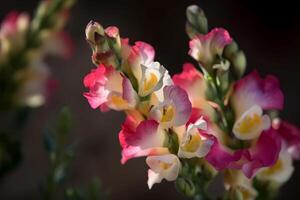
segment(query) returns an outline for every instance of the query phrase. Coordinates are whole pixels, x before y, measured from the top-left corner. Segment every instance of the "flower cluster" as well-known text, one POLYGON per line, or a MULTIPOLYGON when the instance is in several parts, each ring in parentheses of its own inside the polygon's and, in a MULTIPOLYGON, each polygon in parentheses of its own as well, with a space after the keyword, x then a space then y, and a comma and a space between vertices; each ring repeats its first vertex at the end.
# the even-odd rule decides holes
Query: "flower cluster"
POLYGON ((62 1, 60 0, 46 0, 41 2, 32 21, 27 13, 14 11, 8 14, 1 23, 0 32, 0 100, 1 109, 6 109, 18 106, 25 106, 34 107, 42 105, 44 103, 49 92, 54 85, 53 81, 49 79, 50 71, 43 60, 46 55, 51 55, 69 56, 71 52, 72 48, 69 36, 61 30, 67 19, 69 8, 73 4, 73 0, 62 1))
POLYGON ((84 94, 92 108, 107 111, 111 109, 125 112, 127 116, 118 137, 122 148, 122 156, 121 163, 125 163, 132 158, 145 156, 148 167, 148 184, 149 188, 165 179, 169 181, 176 181, 177 188, 188 196, 206 198, 205 190, 212 179, 219 173, 223 173, 225 190, 224 199, 255 199, 262 194, 262 189, 273 191, 289 179, 293 171, 292 160, 300 157, 300 133, 298 128, 280 119, 277 112, 283 109, 284 98, 277 78, 271 75, 262 78, 256 70, 243 77, 246 65, 245 56, 228 32, 222 28, 215 28, 207 33, 207 21, 202 10, 196 6, 190 6, 187 10, 187 19, 186 30, 191 39, 189 55, 197 61, 199 69, 190 63, 184 64, 182 73, 176 74, 171 78, 165 67, 155 60, 155 52, 152 46, 144 42, 136 42, 132 46, 128 40, 120 37, 118 28, 114 27, 103 28, 99 23, 91 21, 86 27, 86 37, 93 50, 92 61, 97 67, 84 77, 84 84, 89 90, 84 94))

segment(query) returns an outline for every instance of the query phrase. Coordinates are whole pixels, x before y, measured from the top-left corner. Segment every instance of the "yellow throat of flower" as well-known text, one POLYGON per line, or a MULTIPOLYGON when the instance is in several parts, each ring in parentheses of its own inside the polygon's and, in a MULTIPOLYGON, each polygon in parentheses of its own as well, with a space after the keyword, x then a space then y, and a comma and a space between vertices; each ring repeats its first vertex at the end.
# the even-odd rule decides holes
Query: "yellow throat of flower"
POLYGON ((243 134, 245 134, 253 132, 256 128, 262 124, 262 120, 261 116, 255 113, 253 115, 249 115, 245 117, 244 118, 240 123, 237 128, 236 130, 240 133, 243 134))
POLYGON ((168 122, 172 120, 175 114, 175 108, 171 105, 167 105, 169 106, 166 106, 163 108, 163 112, 161 113, 163 113, 161 118, 161 122, 168 122))
POLYGON ((191 136, 191 138, 188 143, 186 143, 183 147, 184 150, 188 152, 194 152, 198 149, 201 144, 202 140, 201 142, 201 138, 199 134, 195 134, 191 136))
POLYGON ((152 89, 158 82, 158 79, 156 75, 152 73, 150 74, 150 78, 146 79, 146 80, 143 86, 143 91, 148 91, 152 89))

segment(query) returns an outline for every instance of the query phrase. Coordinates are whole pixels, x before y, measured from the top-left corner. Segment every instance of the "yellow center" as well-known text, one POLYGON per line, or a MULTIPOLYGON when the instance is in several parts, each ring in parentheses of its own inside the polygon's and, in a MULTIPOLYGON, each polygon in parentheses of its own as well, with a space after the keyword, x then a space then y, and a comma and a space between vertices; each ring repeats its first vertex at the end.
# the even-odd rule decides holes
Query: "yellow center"
POLYGON ((262 173, 264 176, 270 176, 277 173, 279 171, 283 169, 283 164, 282 160, 278 159, 276 163, 272 166, 265 169, 262 173))
POLYGON ((161 169, 166 170, 168 169, 173 165, 168 163, 162 162, 160 160, 159 164, 161 168, 161 169))
POLYGON ((201 138, 199 134, 195 134, 194 136, 193 134, 189 142, 184 145, 183 149, 188 152, 194 152, 198 149, 201 144, 202 140, 201 142, 201 138))
POLYGON ((156 75, 152 73, 151 72, 150 78, 146 80, 143 86, 143 90, 145 91, 149 91, 150 90, 157 84, 158 80, 156 75))
POLYGON ((255 113, 256 114, 246 116, 239 124, 237 128, 237 131, 242 134, 245 134, 250 133, 257 128, 257 126, 261 124, 262 122, 261 116, 255 113))
POLYGON ((163 109, 163 112, 161 120, 161 122, 168 122, 172 120, 174 116, 175 112, 174 107, 170 105, 167 106, 166 105, 163 109))
POLYGON ((111 99, 111 103, 117 107, 125 107, 127 105, 127 101, 125 100, 120 96, 119 96, 113 95, 115 96, 111 96, 110 101, 111 99))

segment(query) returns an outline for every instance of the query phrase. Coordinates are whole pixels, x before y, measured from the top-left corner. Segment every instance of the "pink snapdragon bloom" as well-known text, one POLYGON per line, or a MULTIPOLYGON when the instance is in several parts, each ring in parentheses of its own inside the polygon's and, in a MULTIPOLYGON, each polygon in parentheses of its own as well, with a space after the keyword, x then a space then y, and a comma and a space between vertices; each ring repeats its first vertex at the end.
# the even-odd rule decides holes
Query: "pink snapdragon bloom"
POLYGON ((129 66, 136 68, 139 67, 139 66, 141 63, 146 64, 153 62, 154 62, 155 52, 154 48, 149 44, 145 42, 141 41, 137 41, 133 46, 129 45, 129 39, 123 39, 121 40, 122 48, 122 58, 128 62, 129 66))
POLYGON ((206 133, 209 129, 211 125, 210 122, 206 116, 202 115, 201 111, 197 109, 193 109, 190 117, 188 122, 187 122, 182 131, 182 127, 174 130, 177 133, 179 142, 179 146, 178 157, 183 158, 191 158, 196 157, 201 158, 206 156, 211 149, 212 146, 214 142, 214 140, 208 135, 206 133))
POLYGON ((201 110, 197 109, 193 109, 190 120, 188 124, 193 122, 193 121, 203 115, 205 121, 207 122, 207 130, 202 134, 209 140, 210 140, 212 144, 208 153, 205 158, 214 168, 220 171, 227 169, 238 169, 242 170, 245 175, 250 178, 261 168, 270 166, 274 164, 278 158, 279 153, 281 150, 281 138, 273 128, 263 132, 257 140, 253 143, 251 147, 244 149, 236 150, 232 150, 227 147, 223 144, 222 133, 215 126, 215 124, 210 121, 211 119, 205 116, 201 110))
POLYGON ((123 41, 122 46, 123 53, 122 54, 123 59, 126 60, 124 66, 124 70, 129 72, 133 74, 133 75, 137 81, 138 87, 138 96, 144 97, 149 95, 162 89, 166 85, 171 85, 172 81, 169 75, 167 70, 158 62, 154 60, 155 53, 154 48, 150 45, 144 42, 139 41, 135 42, 135 46, 130 46, 127 41, 123 41))
POLYGON ((210 151, 206 157, 207 161, 211 164, 218 170, 223 170, 227 168, 232 169, 241 169, 248 178, 251 178, 260 168, 272 166, 277 161, 279 154, 281 150, 281 139, 277 133, 274 129, 270 129, 262 133, 256 142, 253 146, 247 149, 243 149, 234 151, 228 149, 221 144, 216 140, 210 151))
POLYGON ((245 140, 249 140, 253 139, 258 138, 261 133, 265 130, 269 129, 271 125, 271 121, 268 115, 264 114, 263 111, 273 109, 279 110, 283 108, 283 94, 280 88, 278 80, 273 76, 269 75, 263 80, 256 71, 255 71, 250 74, 236 82, 234 86, 233 93, 231 98, 232 106, 235 112, 236 120, 233 128, 233 132, 238 139, 245 140))
POLYGON ((275 76, 267 75, 265 79, 261 78, 257 71, 253 71, 253 72, 236 82, 234 86, 234 90, 232 98, 232 104, 234 107, 236 114, 239 116, 245 111, 252 107, 253 105, 257 105, 261 107, 261 108, 265 110, 269 110, 274 109, 279 110, 283 109, 284 101, 284 97, 278 80, 275 76))
POLYGON ((212 65, 214 60, 217 55, 222 55, 224 47, 232 42, 232 39, 229 34, 225 29, 221 28, 214 28, 214 29, 209 32, 209 33, 205 35, 199 34, 190 41, 189 46, 190 46, 189 55, 199 62, 200 63, 206 68, 210 67, 210 65, 212 65))
POLYGON ((203 114, 207 116, 212 116, 212 115, 214 111, 211 105, 210 106, 208 102, 206 99, 206 92, 207 86, 202 73, 196 69, 194 65, 190 63, 185 63, 183 66, 183 70, 180 74, 176 74, 172 77, 174 84, 180 87, 186 91, 191 102, 193 108, 196 108, 201 109, 203 114))
POLYGON ((155 120, 148 120, 140 121, 136 119, 132 116, 128 115, 125 122, 123 123, 122 128, 119 134, 119 139, 122 149, 122 158, 121 162, 124 164, 128 160, 132 158, 146 156, 150 156, 168 154, 169 152, 168 148, 164 147, 163 145, 165 137, 165 134, 163 130, 155 120))
POLYGON ((109 108, 116 110, 123 110, 130 109, 134 108, 136 104, 137 98, 136 94, 129 80, 117 71, 112 67, 106 67, 103 65, 99 65, 96 69, 92 70, 89 74, 84 77, 84 83, 85 87, 89 88, 89 92, 84 93, 84 95, 88 100, 91 107, 95 109, 99 107, 103 111, 105 111, 109 108))
POLYGON ((163 89, 163 95, 164 97, 162 102, 161 102, 157 105, 153 106, 150 112, 149 118, 155 120, 159 122, 162 127, 169 128, 174 126, 178 126, 185 125, 189 118, 192 110, 192 107, 187 94, 186 91, 177 86, 171 85, 169 86, 165 86, 163 89))
POLYGON ((284 147, 286 148, 286 152, 287 150, 291 155, 293 159, 295 159, 299 160, 300 158, 300 132, 299 128, 294 125, 287 122, 286 121, 274 120, 273 124, 272 124, 274 128, 282 138, 284 147))
POLYGON ((172 154, 168 154, 164 155, 156 156, 151 156, 147 157, 146 162, 150 169, 148 171, 148 186, 150 190, 155 183, 160 183, 164 178, 168 181, 175 181, 177 178, 181 168, 181 164, 180 161, 176 155, 172 154))

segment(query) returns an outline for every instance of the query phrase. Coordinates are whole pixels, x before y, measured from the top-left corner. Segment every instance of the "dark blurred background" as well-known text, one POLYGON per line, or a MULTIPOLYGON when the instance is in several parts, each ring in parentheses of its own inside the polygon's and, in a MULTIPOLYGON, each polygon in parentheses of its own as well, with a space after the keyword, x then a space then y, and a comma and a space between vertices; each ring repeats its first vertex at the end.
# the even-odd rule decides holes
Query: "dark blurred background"
MULTIPOLYGON (((133 0, 119 1, 115 0, 99 1, 91 1, 79 0, 72 11, 70 21, 67 28, 75 43, 75 49, 74 56, 69 60, 48 58, 53 77, 59 81, 59 87, 49 101, 47 105, 34 111, 23 133, 23 150, 24 156, 22 165, 16 170, 8 175, 0 184, 0 199, 40 199, 38 191, 38 184, 44 179, 49 163, 42 142, 42 130, 57 113, 63 105, 69 105, 72 111, 74 120, 73 133, 78 145, 74 162, 66 186, 79 186, 87 184, 94 176, 99 176, 104 184, 104 188, 110 191, 109 199, 113 200, 124 199, 185 199, 174 190, 173 183, 164 182, 149 191, 146 184, 147 176, 147 169, 144 159, 136 159, 129 162, 123 167, 120 163, 120 149, 118 141, 118 132, 124 117, 121 113, 114 112, 102 113, 97 110, 92 110, 82 95, 85 90, 82 83, 83 76, 88 73, 93 66, 90 60, 91 51, 85 40, 84 30, 86 25, 91 19, 99 21, 103 26, 114 25, 119 27, 122 37, 129 37, 132 41, 141 40, 152 44, 156 50, 156 60, 160 61, 172 74, 181 71, 181 67, 184 62, 193 60, 187 55, 188 47, 188 38, 185 33, 185 10, 188 5, 197 4, 204 9, 208 18, 210 27, 223 27, 227 29, 245 52, 248 60, 248 71, 256 69, 263 74, 272 73, 280 79, 282 88, 285 94, 285 109, 282 113, 282 117, 300 126, 300 86, 299 82, 300 64, 300 14, 298 10, 297 1, 287 0, 265 4, 257 0, 242 1, 238 0, 153 0, 149 1, 133 0)), ((27 11, 31 13, 37 6, 39 0, 1 0, 0 15, 1 20, 10 10, 27 11)), ((297 187, 300 183, 300 163, 295 162, 296 170, 293 177, 283 188, 279 199, 300 199, 300 191, 297 187)))

